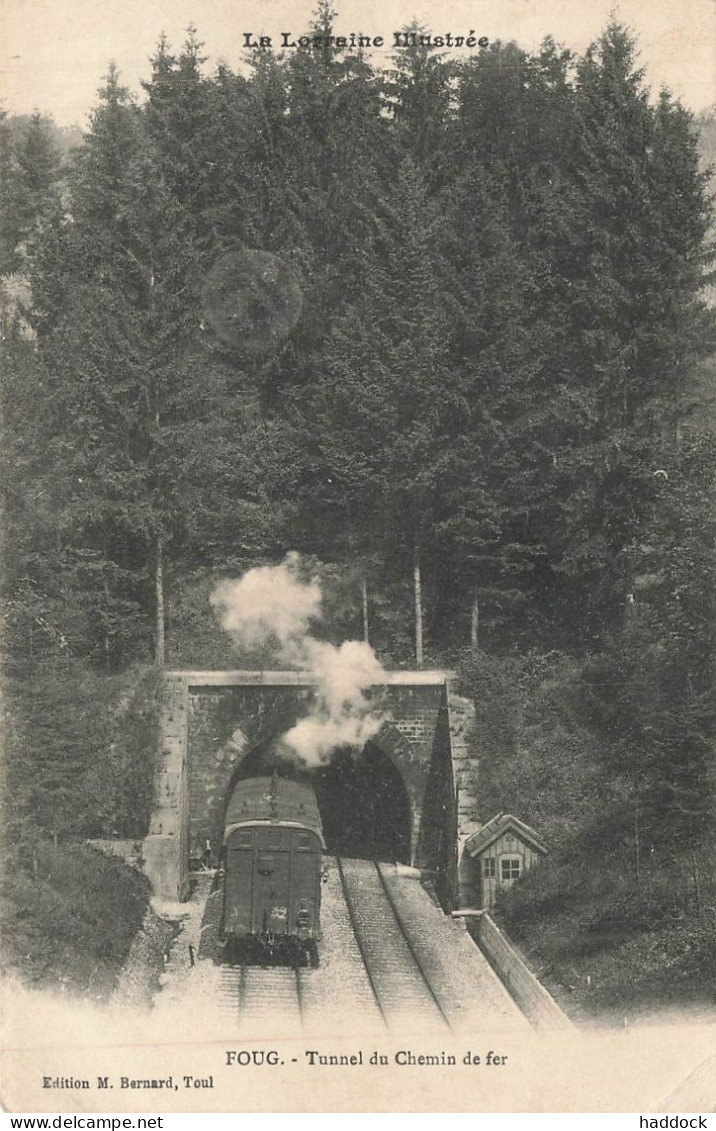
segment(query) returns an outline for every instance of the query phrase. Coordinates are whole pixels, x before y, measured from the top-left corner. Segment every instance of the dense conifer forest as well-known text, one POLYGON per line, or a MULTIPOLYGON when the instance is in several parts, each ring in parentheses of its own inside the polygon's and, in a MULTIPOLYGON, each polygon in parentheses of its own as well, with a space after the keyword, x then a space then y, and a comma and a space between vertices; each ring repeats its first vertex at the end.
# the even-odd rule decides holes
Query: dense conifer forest
MULTIPOLYGON (((4 649, 8 881, 7 945, 19 968, 28 938, 23 884, 37 881, 37 843, 144 834, 150 806, 156 672, 163 667, 241 666, 212 617, 208 596, 214 583, 297 550, 323 581, 329 612, 321 629, 334 641, 365 634, 386 667, 451 667, 476 701, 482 820, 507 810, 536 827, 551 847, 547 863, 516 887, 499 912, 547 982, 577 1014, 701 1000, 714 973, 713 754, 714 318, 707 301, 713 255, 709 182, 693 117, 666 91, 649 91, 629 32, 614 22, 581 58, 548 39, 535 55, 500 41, 458 60, 431 49, 405 48, 382 69, 358 51, 253 51, 242 71, 207 70, 196 30, 177 49, 160 39, 143 92, 130 92, 110 65, 87 131, 71 149, 46 116, 0 120, 0 251, 4 433, 4 649), (218 325, 207 281, 219 264, 221 287, 241 289, 257 252, 278 257, 293 299, 292 322, 271 333, 273 310, 258 312, 255 327, 218 325)), ((328 34, 336 14, 322 1, 313 30, 328 34)), ((701 135, 713 151, 713 118, 704 116, 701 135)))

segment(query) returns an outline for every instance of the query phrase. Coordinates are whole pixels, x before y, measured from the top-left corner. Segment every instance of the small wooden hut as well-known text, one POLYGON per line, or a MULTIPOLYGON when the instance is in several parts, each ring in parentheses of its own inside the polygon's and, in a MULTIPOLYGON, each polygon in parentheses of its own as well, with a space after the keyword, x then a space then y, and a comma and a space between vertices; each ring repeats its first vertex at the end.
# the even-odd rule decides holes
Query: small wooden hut
POLYGON ((499 814, 469 836, 465 844, 465 850, 474 863, 474 888, 481 892, 481 906, 486 909, 492 907, 498 892, 510 887, 547 852, 545 844, 531 827, 510 814, 499 814))

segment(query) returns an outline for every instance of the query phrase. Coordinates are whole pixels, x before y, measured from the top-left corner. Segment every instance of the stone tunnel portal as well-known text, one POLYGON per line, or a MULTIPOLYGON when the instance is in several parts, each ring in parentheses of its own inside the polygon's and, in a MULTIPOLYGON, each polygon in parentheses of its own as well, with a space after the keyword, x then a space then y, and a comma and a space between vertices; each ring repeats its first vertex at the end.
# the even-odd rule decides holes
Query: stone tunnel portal
POLYGON ((372 689, 384 721, 378 733, 358 752, 339 748, 326 765, 307 772, 297 763, 281 766, 280 737, 310 710, 315 698, 315 677, 305 672, 176 672, 167 675, 168 696, 163 721, 163 761, 150 833, 144 843, 146 868, 158 896, 176 900, 186 889, 190 855, 210 844, 215 854, 221 843, 225 807, 233 785, 240 779, 271 773, 275 767, 282 776, 312 780, 321 812, 329 852, 408 863, 437 874, 447 892, 455 889, 457 861, 457 807, 444 673, 387 672, 384 684, 372 689))
POLYGON ((236 767, 228 786, 225 804, 229 801, 237 782, 248 778, 270 776, 275 772, 281 777, 306 783, 314 789, 322 819, 327 851, 331 854, 410 863, 410 804, 407 789, 399 771, 375 743, 369 742, 361 750, 338 748, 321 764, 311 768, 296 760, 287 760, 274 743, 253 748, 236 767))

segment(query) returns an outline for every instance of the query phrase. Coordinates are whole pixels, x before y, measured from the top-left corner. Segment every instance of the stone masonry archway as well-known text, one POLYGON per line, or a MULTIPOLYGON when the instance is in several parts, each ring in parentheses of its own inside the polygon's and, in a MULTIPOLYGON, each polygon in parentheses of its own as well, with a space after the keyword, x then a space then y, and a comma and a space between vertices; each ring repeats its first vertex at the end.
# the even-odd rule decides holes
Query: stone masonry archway
MULTIPOLYGON (((282 735, 309 711, 316 694, 316 679, 311 672, 226 672, 167 672, 162 719, 162 762, 157 783, 156 803, 149 834, 144 843, 145 867, 157 897, 174 900, 183 896, 187 888, 190 851, 209 842, 214 849, 220 841, 227 792, 247 759, 265 766, 282 735)), ((370 743, 392 764, 403 782, 410 806, 410 864, 434 873, 448 900, 456 890, 458 830, 456 784, 449 720, 446 673, 439 672, 391 672, 368 692, 385 721, 370 743)))

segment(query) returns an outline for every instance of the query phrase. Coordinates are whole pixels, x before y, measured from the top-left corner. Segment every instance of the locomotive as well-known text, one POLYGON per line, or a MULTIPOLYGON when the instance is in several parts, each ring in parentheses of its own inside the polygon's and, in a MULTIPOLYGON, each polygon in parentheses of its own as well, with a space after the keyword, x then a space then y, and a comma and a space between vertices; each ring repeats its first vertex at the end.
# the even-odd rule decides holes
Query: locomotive
POLYGON ((274 773, 273 778, 261 777, 238 781, 226 809, 222 852, 223 902, 220 938, 233 960, 248 963, 290 962, 296 964, 317 964, 317 941, 320 937, 320 907, 322 872, 321 852, 325 847, 321 820, 314 792, 309 785, 280 778, 274 773))

